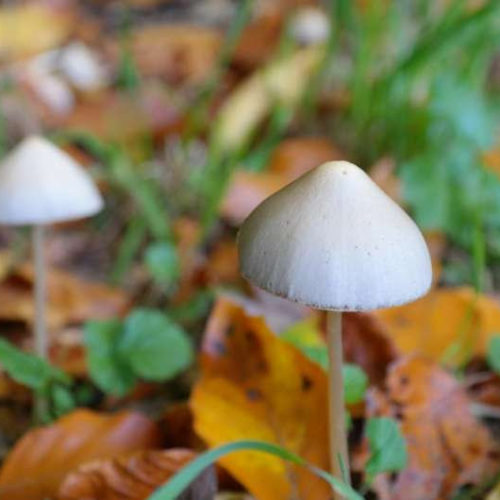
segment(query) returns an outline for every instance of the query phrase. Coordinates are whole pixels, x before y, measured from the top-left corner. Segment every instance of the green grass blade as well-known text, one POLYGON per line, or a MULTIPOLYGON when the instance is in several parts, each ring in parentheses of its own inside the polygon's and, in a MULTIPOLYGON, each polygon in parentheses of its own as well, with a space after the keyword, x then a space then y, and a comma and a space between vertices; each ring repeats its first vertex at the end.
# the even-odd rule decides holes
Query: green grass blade
POLYGON ((335 491, 342 495, 348 500, 363 500, 363 497, 356 492, 350 487, 332 476, 328 473, 316 467, 309 464, 300 457, 277 445, 259 441, 245 440, 226 444, 208 451, 191 462, 177 473, 172 479, 153 493, 147 500, 175 500, 204 469, 212 464, 222 457, 233 452, 248 450, 259 451, 273 455, 288 461, 307 468, 316 475, 328 482, 335 491))

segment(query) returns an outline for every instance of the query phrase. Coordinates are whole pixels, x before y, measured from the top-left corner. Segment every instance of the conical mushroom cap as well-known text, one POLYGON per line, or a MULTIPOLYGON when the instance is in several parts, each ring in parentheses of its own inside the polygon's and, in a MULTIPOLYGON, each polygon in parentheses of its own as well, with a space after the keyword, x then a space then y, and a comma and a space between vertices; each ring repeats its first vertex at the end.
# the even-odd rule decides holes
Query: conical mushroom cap
POLYGON ((254 284, 272 293, 319 309, 345 311, 368 310, 397 305, 417 299, 429 289, 432 277, 431 261, 426 244, 418 228, 405 212, 392 200, 358 167, 347 162, 330 162, 315 168, 262 202, 243 223, 238 238, 241 274, 254 284))
POLYGON ((47 224, 86 217, 94 214, 102 208, 103 204, 102 198, 89 175, 68 155, 48 141, 40 137, 32 136, 21 142, 4 160, 0 165, 0 223, 14 225, 47 224))

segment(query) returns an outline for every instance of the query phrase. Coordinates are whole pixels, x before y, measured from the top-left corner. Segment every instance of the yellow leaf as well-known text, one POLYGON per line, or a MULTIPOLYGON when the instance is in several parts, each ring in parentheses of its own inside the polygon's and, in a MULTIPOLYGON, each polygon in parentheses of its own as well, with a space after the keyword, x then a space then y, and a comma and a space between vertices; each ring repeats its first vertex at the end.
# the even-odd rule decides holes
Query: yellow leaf
MULTIPOLYGON (((203 374, 192 395, 191 403, 196 431, 211 447, 239 439, 256 439, 278 444, 294 452, 323 469, 328 469, 327 382, 326 374, 319 366, 305 358, 300 352, 274 335, 260 318, 248 316, 242 308, 225 298, 220 297, 211 316, 204 339, 202 360, 203 374)), ((259 500, 286 500, 290 498, 328 500, 330 492, 328 486, 305 470, 283 462, 279 459, 258 452, 242 452, 221 460, 222 464, 259 500)))
POLYGON ((70 18, 64 13, 58 12, 54 9, 40 3, 33 2, 22 5, 3 7, 0 11, 0 59, 7 57, 13 59, 34 54, 54 47, 63 41, 69 34, 71 27, 70 18))
POLYGON ((382 322, 399 350, 404 353, 422 353, 434 360, 441 361, 454 365, 461 364, 475 355, 484 355, 491 337, 500 332, 500 305, 497 300, 485 295, 476 295, 473 289, 466 287, 445 289, 435 289, 418 301, 403 306, 381 310, 375 313, 382 322))

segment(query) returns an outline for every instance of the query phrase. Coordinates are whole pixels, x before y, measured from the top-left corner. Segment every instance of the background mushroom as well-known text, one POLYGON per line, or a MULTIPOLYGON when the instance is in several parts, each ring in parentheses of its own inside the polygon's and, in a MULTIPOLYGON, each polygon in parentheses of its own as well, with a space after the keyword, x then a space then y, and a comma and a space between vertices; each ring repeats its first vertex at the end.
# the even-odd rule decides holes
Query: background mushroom
POLYGON ((44 225, 82 218, 95 214, 103 207, 102 198, 88 174, 67 154, 42 137, 33 136, 25 139, 6 157, 0 166, 0 223, 8 225, 33 225, 33 244, 35 275, 35 317, 34 324, 36 351, 41 357, 47 357, 47 339, 44 316, 45 306, 45 268, 43 248, 44 236, 44 225))
POLYGON ((240 269, 243 276, 256 285, 276 295, 319 309, 328 311, 329 382, 330 436, 331 468, 337 478, 349 480, 349 467, 346 433, 342 371, 342 311, 360 311, 392 306, 415 300, 430 288, 432 274, 430 257, 424 239, 416 225, 400 207, 392 200, 358 167, 347 162, 340 161, 323 164, 304 175, 267 199, 253 211, 241 227, 238 239, 240 269))

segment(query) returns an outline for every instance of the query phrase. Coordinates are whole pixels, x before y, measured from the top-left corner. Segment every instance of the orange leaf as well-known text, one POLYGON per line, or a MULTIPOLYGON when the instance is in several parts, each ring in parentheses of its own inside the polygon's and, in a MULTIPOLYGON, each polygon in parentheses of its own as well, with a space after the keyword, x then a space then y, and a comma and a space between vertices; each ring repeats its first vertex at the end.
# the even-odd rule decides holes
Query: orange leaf
MULTIPOLYGON (((67 272, 53 268, 48 270, 47 284, 48 290, 47 321, 50 327, 59 328, 71 323, 80 323, 91 318, 108 318, 124 313, 129 305, 129 298, 121 291, 100 283, 95 283, 81 279, 67 272)), ((33 278, 33 269, 31 265, 27 264, 20 267, 8 278, 0 284, 0 319, 22 321, 31 324, 34 316, 34 307, 32 294, 33 278)))
POLYGON ((320 137, 301 137, 285 140, 276 148, 271 157, 267 172, 250 172, 241 170, 236 172, 233 179, 221 209, 222 215, 234 222, 238 223, 248 216, 253 209, 266 198, 284 186, 309 170, 327 161, 342 159, 342 153, 327 139, 320 137))
MULTIPOLYGON (((211 447, 238 439, 257 439, 279 444, 323 468, 328 468, 327 431, 326 376, 319 366, 309 361, 298 351, 278 338, 267 328, 262 319, 248 316, 244 310, 227 298, 219 298, 208 324, 204 339, 202 360, 203 376, 196 386, 191 399, 196 431, 211 447)), ((279 459, 255 452, 243 452, 220 461, 258 500, 287 500, 292 497, 319 500, 329 498, 329 487, 303 469, 284 463, 279 459)))
MULTIPOLYGON (((146 450, 110 459, 93 461, 83 465, 66 477, 59 491, 58 500, 146 500, 154 490, 168 480, 186 464, 196 457, 194 452, 184 449, 172 449, 164 451, 158 451, 146 450)), ((182 497, 183 498, 208 498, 214 495, 216 491, 216 480, 213 468, 209 468, 192 483, 182 497)))
POLYGON ((435 360, 442 360, 456 365, 468 360, 471 356, 485 354, 490 337, 500 331, 500 305, 496 300, 485 295, 476 295, 472 289, 465 287, 450 289, 436 289, 418 301, 402 306, 378 311, 375 313, 382 321, 398 349, 404 353, 420 352, 435 360))
POLYGON ((470 402, 463 389, 453 377, 431 361, 418 356, 409 356, 400 360, 391 367, 387 379, 388 392, 386 396, 374 390, 372 394, 372 413, 391 416, 400 420, 402 431, 407 441, 409 460, 407 468, 399 474, 393 485, 387 486, 388 478, 379 479, 378 487, 385 481, 384 489, 390 488, 390 499, 421 500, 444 500, 452 497, 455 490, 464 484, 479 484, 498 469, 499 463, 497 451, 486 428, 472 416, 469 410, 470 402))
POLYGON ((138 450, 156 447, 161 443, 160 434, 155 424, 145 417, 137 413, 123 412, 113 415, 102 415, 85 410, 78 410, 62 418, 52 425, 31 431, 20 440, 8 456, 0 472, 0 498, 11 500, 44 500, 55 496, 65 475, 87 461, 99 458, 107 458, 138 450))

